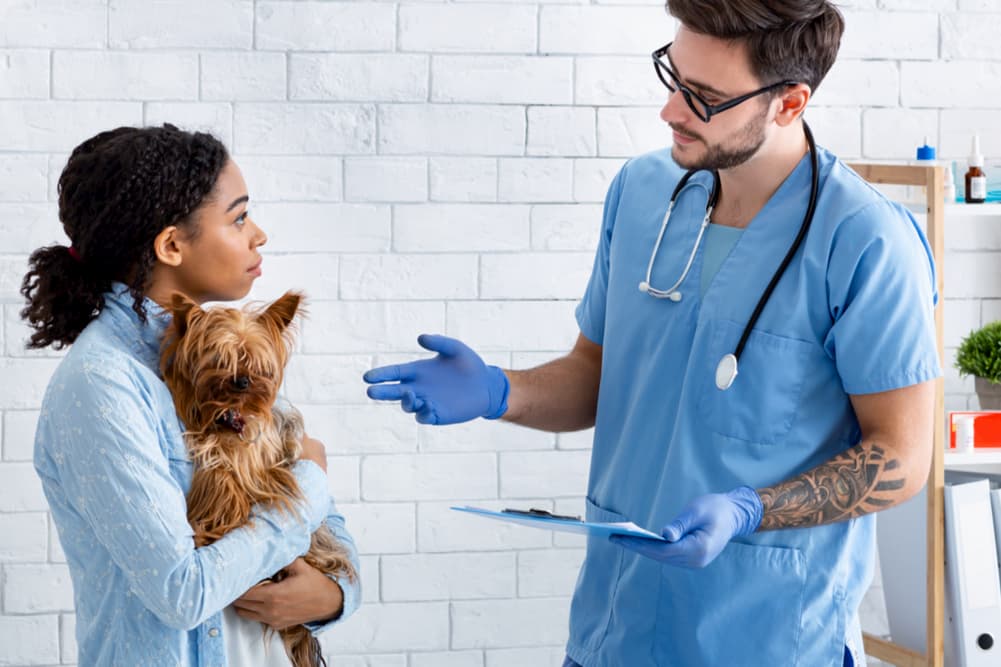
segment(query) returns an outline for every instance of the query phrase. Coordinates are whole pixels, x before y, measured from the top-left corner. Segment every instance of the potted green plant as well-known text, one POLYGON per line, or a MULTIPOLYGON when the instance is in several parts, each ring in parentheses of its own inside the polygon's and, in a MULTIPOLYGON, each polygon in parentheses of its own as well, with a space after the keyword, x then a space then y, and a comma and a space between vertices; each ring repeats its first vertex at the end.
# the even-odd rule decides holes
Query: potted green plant
POLYGON ((975 375, 975 387, 980 403, 981 409, 992 410, 1001 410, 1001 321, 996 321, 970 333, 961 343, 957 351, 955 364, 961 375, 975 375))

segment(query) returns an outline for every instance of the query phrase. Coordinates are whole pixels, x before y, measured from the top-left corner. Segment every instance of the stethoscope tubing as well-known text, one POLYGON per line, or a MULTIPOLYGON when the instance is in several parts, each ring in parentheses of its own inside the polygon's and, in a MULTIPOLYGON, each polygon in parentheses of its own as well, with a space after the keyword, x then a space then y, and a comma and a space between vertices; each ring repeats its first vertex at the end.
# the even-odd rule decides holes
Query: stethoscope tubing
MULTIPOLYGON (((803 127, 809 148, 811 163, 811 186, 808 206, 798 233, 764 291, 759 298, 743 331, 735 351, 724 356, 717 369, 717 387, 722 390, 729 388, 738 373, 738 362, 749 336, 778 284, 809 231, 815 213, 819 189, 819 163, 815 140, 808 125, 804 120, 803 127)), ((657 298, 666 298, 676 302, 682 300, 678 289, 687 277, 721 192, 719 171, 713 170, 714 181, 712 191, 698 183, 694 184, 708 190, 706 212, 688 260, 680 277, 672 287, 666 290, 659 290, 650 285, 653 266, 677 198, 698 171, 693 169, 686 172, 673 190, 647 269, 646 278, 640 285, 641 290, 657 298)))
POLYGON ((735 358, 739 361, 740 356, 753 329, 770 297, 806 236, 812 223, 816 207, 819 188, 819 171, 818 158, 815 141, 812 132, 804 120, 803 125, 810 151, 812 176, 811 181, 811 190, 807 210, 798 233, 777 270, 760 298, 742 334, 734 353, 735 358))
POLYGON ((678 288, 682 285, 690 270, 710 220, 721 190, 720 178, 718 172, 714 171, 714 182, 712 190, 700 183, 690 183, 694 187, 700 187, 707 191, 707 207, 694 244, 683 271, 678 279, 670 288, 663 290, 652 287, 650 283, 654 263, 664 235, 666 231, 675 203, 681 192, 687 187, 692 176, 696 174, 698 170, 689 170, 684 175, 673 191, 666 211, 648 264, 645 280, 640 283, 640 289, 657 298, 668 299, 677 302, 681 297, 678 288))

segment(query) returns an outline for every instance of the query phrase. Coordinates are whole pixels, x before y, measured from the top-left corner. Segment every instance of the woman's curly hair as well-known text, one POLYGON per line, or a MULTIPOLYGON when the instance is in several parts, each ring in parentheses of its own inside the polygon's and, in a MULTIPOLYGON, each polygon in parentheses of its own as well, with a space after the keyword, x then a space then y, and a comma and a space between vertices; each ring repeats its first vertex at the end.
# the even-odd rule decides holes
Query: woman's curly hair
POLYGON ((98 134, 74 148, 58 182, 60 220, 72 246, 52 245, 33 251, 20 291, 28 302, 20 314, 34 330, 28 343, 28 348, 63 347, 71 344, 104 307, 104 296, 115 280, 126 284, 133 298, 133 310, 145 321, 144 298, 156 260, 153 245, 158 234, 169 225, 181 226, 190 237, 198 232, 192 213, 210 199, 219 175, 230 157, 222 143, 210 134, 185 132, 168 123, 160 127, 121 127, 98 134))

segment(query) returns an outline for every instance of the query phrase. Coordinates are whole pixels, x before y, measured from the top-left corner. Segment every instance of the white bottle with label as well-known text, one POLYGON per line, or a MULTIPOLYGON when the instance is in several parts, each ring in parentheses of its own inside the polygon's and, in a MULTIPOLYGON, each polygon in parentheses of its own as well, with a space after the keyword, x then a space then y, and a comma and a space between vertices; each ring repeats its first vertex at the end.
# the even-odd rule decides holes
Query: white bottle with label
POLYGON ((953 416, 953 423, 955 431, 955 444, 957 452, 973 452, 975 440, 975 415, 968 414, 953 416))
POLYGON ((965 178, 965 201, 968 203, 984 203, 987 195, 987 187, 986 176, 982 168, 985 160, 980 152, 979 135, 974 135, 971 151, 969 158, 969 169, 966 173, 965 178))
POLYGON ((956 203, 956 191, 954 177, 954 167, 953 162, 950 160, 945 163, 944 199, 946 204, 952 204, 956 203))

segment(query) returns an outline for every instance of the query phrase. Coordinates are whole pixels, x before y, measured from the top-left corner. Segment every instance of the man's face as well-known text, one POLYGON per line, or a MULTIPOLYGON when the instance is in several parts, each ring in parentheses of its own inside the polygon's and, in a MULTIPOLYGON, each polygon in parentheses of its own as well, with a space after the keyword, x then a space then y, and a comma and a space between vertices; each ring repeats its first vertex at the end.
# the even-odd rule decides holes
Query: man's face
MULTIPOLYGON (((765 129, 773 113, 773 98, 767 94, 749 100, 711 117, 710 123, 703 122, 690 107, 680 91, 670 94, 660 116, 674 131, 672 158, 685 169, 726 169, 738 166, 754 156, 765 140, 765 129)), ((666 56, 681 83, 711 105, 716 105, 755 90, 770 82, 761 82, 751 71, 745 46, 693 32, 682 25, 666 56)))

